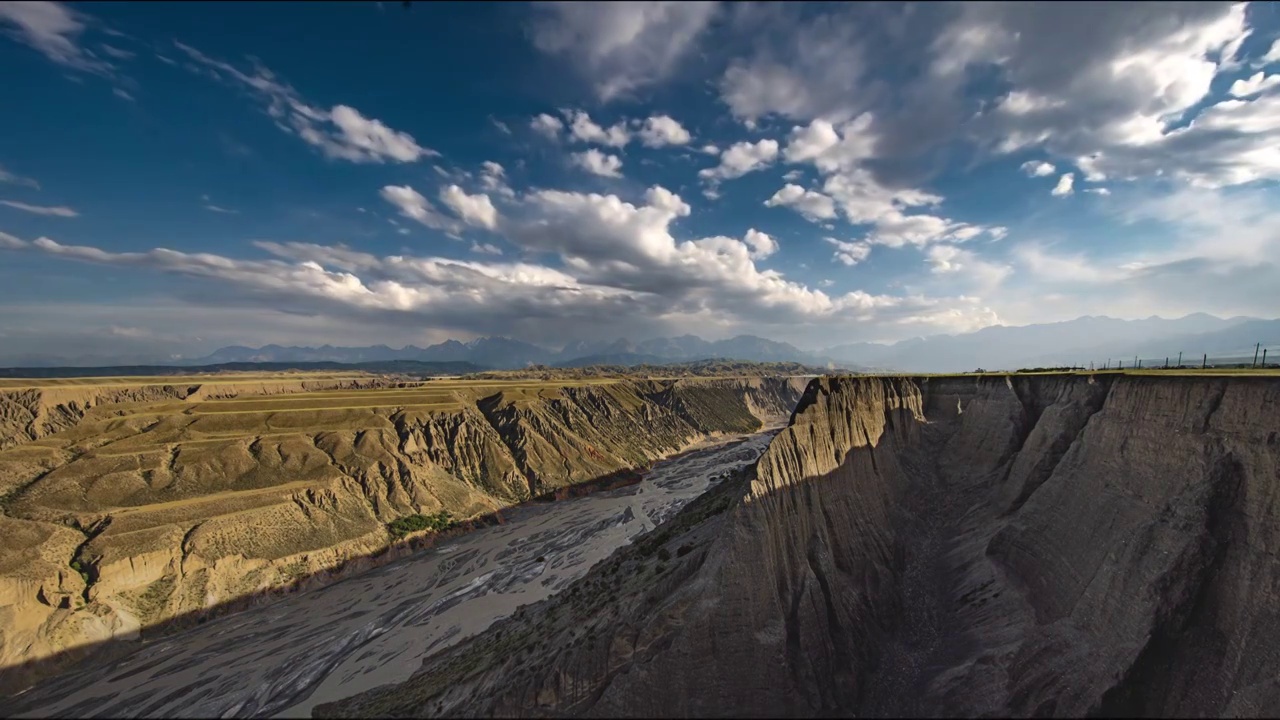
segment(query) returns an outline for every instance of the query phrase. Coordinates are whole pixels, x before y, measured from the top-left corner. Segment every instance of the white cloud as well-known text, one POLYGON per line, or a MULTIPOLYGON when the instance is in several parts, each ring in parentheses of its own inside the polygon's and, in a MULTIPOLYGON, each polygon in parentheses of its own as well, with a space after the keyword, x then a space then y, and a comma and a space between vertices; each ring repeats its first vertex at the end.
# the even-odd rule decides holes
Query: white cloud
POLYGON ((496 228, 499 218, 498 213, 488 196, 483 194, 469 195, 456 185, 449 185, 441 190, 439 197, 441 202, 467 224, 476 227, 492 230, 496 228))
POLYGON ((692 141, 692 136, 679 122, 666 115, 654 115, 644 120, 643 125, 639 133, 642 142, 646 147, 656 148, 671 145, 684 145, 692 141))
POLYGON ((0 205, 4 205, 15 209, 34 214, 40 215, 62 217, 76 217, 80 214, 70 207, 60 206, 45 206, 33 205, 17 201, 0 200, 0 205))
POLYGON ((1053 164, 1042 161, 1027 161, 1020 166, 1021 170, 1030 177, 1044 177, 1056 173, 1056 168, 1053 164))
POLYGON ((328 157, 357 163, 414 162, 422 158, 439 156, 437 152, 420 146, 410 134, 390 128, 377 119, 367 118, 354 108, 339 104, 328 110, 308 104, 296 90, 280 81, 268 68, 257 65, 252 75, 246 74, 227 63, 210 58, 194 48, 176 41, 174 45, 218 78, 230 78, 267 103, 267 113, 281 130, 294 135, 320 150, 328 157))
POLYGON ((380 190, 380 194, 385 200, 398 208, 402 216, 412 219, 430 228, 456 234, 459 229, 457 223, 443 214, 429 201, 410 186, 385 186, 380 190))
POLYGON ((768 235, 753 228, 748 230, 744 238, 744 242, 751 248, 750 257, 753 259, 762 259, 771 255, 777 252, 779 248, 777 241, 768 235))
POLYGON ((1269 50, 1262 59, 1262 63, 1267 63, 1280 62, 1280 39, 1274 40, 1269 50))
POLYGON ((501 164, 491 161, 484 161, 481 166, 481 171, 479 177, 482 188, 488 191, 504 197, 511 198, 515 196, 515 192, 511 189, 507 183, 505 170, 501 164))
POLYGON ((62 3, 54 2, 22 2, 7 0, 0 2, 0 19, 17 27, 12 36, 42 53, 50 60, 74 69, 99 74, 110 74, 112 65, 94 56, 78 44, 79 37, 86 28, 87 17, 62 3))
POLYGON ((837 248, 832 257, 847 266, 854 266, 870 257, 871 249, 870 244, 865 242, 850 242, 842 241, 829 237, 823 239, 837 248))
MULTIPOLYGON (((834 297, 786 278, 778 271, 759 269, 754 262, 778 250, 776 240, 754 229, 742 239, 717 236, 678 241, 670 232, 673 221, 690 213, 690 206, 671 191, 655 185, 645 193, 643 204, 631 204, 615 196, 544 190, 526 195, 518 215, 498 223, 503 236, 528 256, 551 253, 559 257, 559 269, 528 263, 485 263, 433 257, 378 256, 341 246, 264 242, 254 243, 273 259, 230 258, 208 253, 191 254, 159 248, 141 252, 112 252, 89 246, 64 245, 43 237, 30 243, 5 235, 0 242, 7 250, 34 252, 87 262, 131 266, 201 278, 200 292, 240 302, 250 297, 278 308, 420 326, 425 318, 436 328, 465 327, 471 332, 537 333, 552 328, 601 332, 621 326, 676 328, 704 327, 710 317, 721 326, 754 329, 812 327, 953 327, 990 321, 991 311, 969 298, 877 295, 858 290, 834 297)), ((398 201, 417 220, 426 201, 410 189, 389 187, 383 193, 398 201)))
POLYGON ((852 117, 869 96, 860 86, 865 71, 864 44, 856 35, 858 23, 849 19, 821 16, 800 20, 801 10, 765 4, 747 6, 738 12, 742 35, 756 38, 756 49, 750 56, 733 60, 720 81, 720 97, 736 117, 748 124, 772 114, 798 120, 820 118, 836 123, 852 117))
POLYGON ((593 147, 585 152, 575 153, 571 155, 572 162, 577 166, 582 168, 595 175, 606 177, 617 178, 621 177, 620 170, 623 164, 619 157, 601 152, 593 147))
POLYGON ((717 167, 700 170, 699 176, 705 179, 718 180, 733 179, 768 166, 777 158, 779 150, 778 142, 771 139, 764 139, 754 143, 746 142, 738 142, 723 151, 720 157, 720 163, 717 167))
POLYGON ((584 74, 601 100, 607 101, 664 79, 674 72, 678 63, 716 13, 716 2, 695 2, 682 0, 677 2, 631 2, 609 3, 549 2, 533 3, 536 15, 531 25, 533 44, 543 52, 566 57, 575 69, 584 74))
POLYGON ((1051 191, 1051 195, 1056 196, 1067 196, 1073 193, 1074 173, 1066 173, 1061 175, 1056 185, 1051 191))
POLYGON ((471 246, 471 251, 479 254, 498 255, 502 255, 503 251, 498 247, 489 243, 481 243, 473 242, 471 246))
POLYGON ((787 206, 792 207, 810 221, 826 220, 836 217, 835 201, 830 197, 814 191, 805 189, 800 186, 788 183, 764 203, 767 207, 776 207, 787 206))
POLYGON ((206 203, 203 207, 207 210, 222 214, 239 214, 239 210, 225 208, 211 203, 206 203))
POLYGON ((1230 87, 1229 94, 1235 97, 1240 98, 1258 94, 1280 85, 1280 74, 1267 75, 1260 71, 1248 78, 1237 79, 1230 87))
POLYGON ((794 127, 790 134, 788 144, 783 154, 787 163, 811 163, 821 172, 828 173, 855 168, 861 162, 874 156, 875 139, 869 132, 873 119, 872 114, 864 113, 857 118, 841 125, 838 129, 829 122, 821 119, 814 120, 806 127, 794 127))
POLYGON ((20 176, 8 171, 2 166, 0 166, 0 183, 6 183, 33 188, 39 190, 41 185, 35 180, 30 178, 20 176))
POLYGON ((714 144, 709 143, 702 146, 699 150, 700 153, 711 155, 719 155, 720 151, 719 147, 714 144))
POLYGON ((586 112, 580 111, 568 111, 565 116, 569 121, 569 131, 572 138, 582 142, 598 144, 614 147, 623 147, 631 140, 630 134, 624 122, 620 122, 606 129, 594 123, 586 112))
POLYGON ((1108 188, 1102 187, 1100 188, 1085 188, 1083 192, 1100 195, 1103 196, 1107 196, 1111 194, 1111 192, 1108 188))
POLYGON ((541 113, 532 119, 530 126, 534 131, 550 139, 556 139, 564 126, 563 122, 558 118, 545 113, 541 113))

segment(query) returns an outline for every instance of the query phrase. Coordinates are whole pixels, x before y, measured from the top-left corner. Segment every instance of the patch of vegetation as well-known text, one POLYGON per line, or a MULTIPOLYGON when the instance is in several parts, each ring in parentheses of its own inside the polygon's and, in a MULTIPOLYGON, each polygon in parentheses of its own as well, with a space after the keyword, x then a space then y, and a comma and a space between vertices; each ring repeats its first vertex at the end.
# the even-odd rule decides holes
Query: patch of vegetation
POLYGON ((427 530, 438 532, 448 529, 456 524, 449 511, 444 510, 430 515, 416 514, 398 519, 388 524, 388 529, 391 534, 398 539, 402 538, 412 533, 427 530))
POLYGON ((688 544, 684 544, 679 547, 677 551, 677 556, 682 557, 686 555, 693 550, 692 546, 688 544))
POLYGON ((90 582, 89 572, 83 567, 79 561, 73 559, 69 564, 70 568, 79 573, 86 585, 90 582))
POLYGON ((671 554, 666 547, 663 547, 658 550, 657 555, 659 560, 664 562, 670 560, 671 554))

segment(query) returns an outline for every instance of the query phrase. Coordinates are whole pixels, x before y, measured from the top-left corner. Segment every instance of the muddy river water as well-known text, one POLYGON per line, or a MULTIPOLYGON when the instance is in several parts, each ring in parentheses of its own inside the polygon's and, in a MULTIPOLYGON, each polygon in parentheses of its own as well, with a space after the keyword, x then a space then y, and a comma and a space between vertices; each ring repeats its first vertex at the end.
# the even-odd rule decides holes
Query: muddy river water
POLYGON ((182 633, 142 643, 131 655, 109 665, 76 668, 13 699, 17 712, 29 717, 309 717, 312 707, 385 684, 404 681, 419 668, 423 657, 486 629, 491 623, 562 589, 621 546, 670 517, 727 472, 753 462, 774 434, 771 430, 660 462, 637 485, 552 503, 532 503, 504 513, 507 523, 479 530, 333 585, 286 597, 274 603, 216 619, 182 633))

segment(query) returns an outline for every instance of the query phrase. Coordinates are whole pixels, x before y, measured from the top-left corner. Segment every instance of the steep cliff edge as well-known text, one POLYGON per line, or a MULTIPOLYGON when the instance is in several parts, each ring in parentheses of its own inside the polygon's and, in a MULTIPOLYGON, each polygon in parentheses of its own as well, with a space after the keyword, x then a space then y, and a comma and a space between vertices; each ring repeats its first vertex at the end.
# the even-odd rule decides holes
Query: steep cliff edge
POLYGON ((810 384, 791 421, 758 462, 754 474, 699 501, 651 535, 598 566, 576 586, 428 660, 411 680, 315 709, 318 716, 581 715, 653 716, 1148 715, 1274 716, 1280 709, 1279 605, 1280 383, 1263 378, 1099 377, 823 378, 810 384))
POLYGON ((212 609, 227 610, 229 602, 330 582, 402 553, 387 525, 406 516, 447 511, 458 520, 485 515, 563 487, 633 470, 719 435, 756 430, 795 404, 805 383, 787 379, 754 378, 741 380, 613 381, 568 386, 546 383, 428 383, 419 388, 307 393, 263 399, 209 389, 174 400, 165 393, 137 406, 97 404, 67 429, 0 452, 0 475, 7 490, 0 525, 0 686, 14 690, 76 659, 78 651, 96 641, 132 637, 151 626, 178 618, 193 622, 212 609), (705 409, 700 417, 687 413, 689 405, 705 409))

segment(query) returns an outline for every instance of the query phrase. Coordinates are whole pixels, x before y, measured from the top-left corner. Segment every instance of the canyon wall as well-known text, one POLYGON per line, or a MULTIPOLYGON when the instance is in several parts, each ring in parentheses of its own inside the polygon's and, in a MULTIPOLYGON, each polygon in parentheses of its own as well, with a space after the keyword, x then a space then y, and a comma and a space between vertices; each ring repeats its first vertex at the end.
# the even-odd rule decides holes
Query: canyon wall
POLYGON ((930 378, 821 378, 810 383, 791 420, 747 477, 717 489, 648 537, 618 552, 571 588, 428 660, 413 679, 315 709, 317 716, 805 716, 1054 715, 1275 716, 1280 710, 1280 565, 1275 554, 1280 542, 1280 381, 1264 378, 1051 375, 930 378))
MULTIPOLYGON (((83 403, 56 416, 80 417, 63 429, 37 423, 39 438, 0 453, 0 488, 6 491, 0 528, 0 686, 13 691, 77 659, 96 642, 126 638, 161 623, 192 622, 243 603, 269 601, 270 595, 329 583, 410 551, 410 542, 396 542, 387 525, 405 516, 446 511, 458 519, 498 515, 503 508, 565 487, 630 472, 716 436, 756 431, 765 423, 782 424, 804 388, 804 380, 755 378, 628 381, 571 386, 543 383, 538 387, 460 387, 442 409, 387 404, 286 413, 250 410, 199 415, 177 412, 119 418, 101 397, 86 416, 83 403)), ((172 397, 181 402, 196 392, 204 399, 217 388, 180 388, 172 397)), ((121 395, 118 402, 170 400, 165 390, 160 397, 121 395)))

